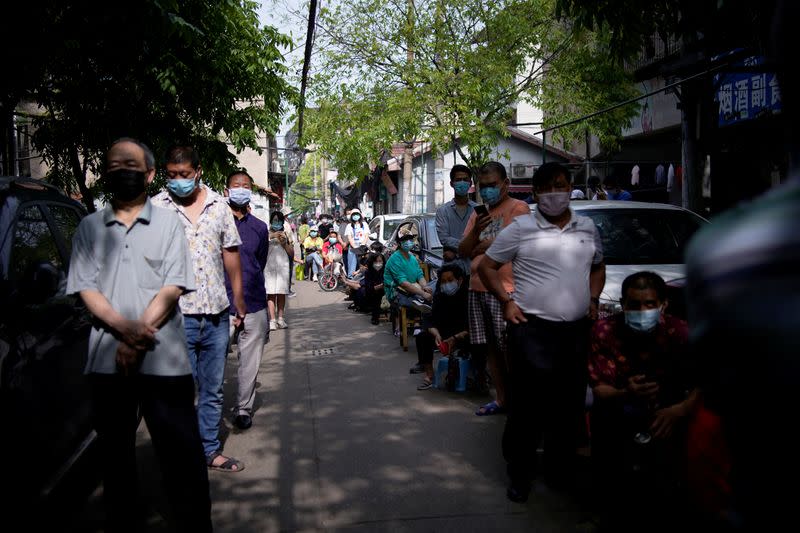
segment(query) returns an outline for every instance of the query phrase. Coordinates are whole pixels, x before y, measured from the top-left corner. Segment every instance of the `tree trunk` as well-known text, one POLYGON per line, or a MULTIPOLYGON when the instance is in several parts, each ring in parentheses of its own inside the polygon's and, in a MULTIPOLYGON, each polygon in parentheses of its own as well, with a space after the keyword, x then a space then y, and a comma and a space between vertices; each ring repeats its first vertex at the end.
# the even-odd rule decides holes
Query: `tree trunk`
POLYGON ((414 204, 412 195, 413 175, 412 169, 413 159, 413 143, 407 143, 404 151, 403 174, 403 188, 402 193, 403 197, 402 208, 402 213, 406 214, 410 214, 414 212, 414 204))
POLYGON ((75 181, 81 194, 81 199, 90 214, 91 213, 95 212, 94 199, 92 194, 86 184, 86 169, 81 165, 77 147, 71 147, 69 154, 69 159, 75 181))

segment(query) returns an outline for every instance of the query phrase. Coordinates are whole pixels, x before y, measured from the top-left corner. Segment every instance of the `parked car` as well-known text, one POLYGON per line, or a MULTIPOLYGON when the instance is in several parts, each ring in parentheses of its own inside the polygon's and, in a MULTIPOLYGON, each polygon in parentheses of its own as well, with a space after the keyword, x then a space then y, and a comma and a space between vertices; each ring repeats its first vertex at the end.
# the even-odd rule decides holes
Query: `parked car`
MULTIPOLYGON (((601 236, 606 267, 606 283, 600 299, 600 315, 605 316, 621 311, 621 282, 630 274, 644 270, 656 272, 670 284, 679 286, 678 280, 685 277, 684 251, 688 242, 697 230, 709 222, 691 211, 668 204, 648 203, 628 201, 572 201, 570 207, 579 214, 590 217, 598 227, 601 236)), ((684 313, 681 302, 676 302, 675 312, 684 313)), ((682 294, 672 289, 672 294, 682 294)), ((533 203, 531 210, 536 209, 533 203)))
POLYGON ((0 177, 0 339, 0 422, 3 432, 0 454, 4 461, 2 481, 5 506, 9 513, 18 514, 24 509, 37 511, 33 515, 22 513, 28 522, 45 517, 46 504, 52 502, 85 456, 95 438, 90 419, 90 396, 87 378, 84 373, 91 322, 90 315, 78 297, 64 294, 73 234, 86 211, 81 205, 43 182, 27 178, 0 177))
POLYGON ((399 223, 392 233, 386 245, 388 255, 397 249, 396 237, 399 231, 407 230, 416 236, 413 252, 419 257, 421 261, 429 266, 431 276, 435 276, 435 272, 440 268, 443 262, 443 247, 436 232, 435 213, 409 215, 399 223))
POLYGON ((409 216, 405 214, 387 214, 385 215, 378 215, 371 220, 369 224, 369 232, 377 235, 377 240, 386 246, 393 234, 395 229, 402 221, 409 216))

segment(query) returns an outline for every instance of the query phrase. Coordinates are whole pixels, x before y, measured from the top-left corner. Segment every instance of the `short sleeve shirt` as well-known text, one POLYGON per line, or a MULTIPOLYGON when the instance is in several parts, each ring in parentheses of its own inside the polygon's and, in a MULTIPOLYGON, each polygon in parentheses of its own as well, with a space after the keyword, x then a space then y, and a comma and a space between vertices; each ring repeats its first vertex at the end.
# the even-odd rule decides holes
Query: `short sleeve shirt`
POLYGON ((562 229, 551 223, 538 212, 517 218, 501 232, 485 254, 498 263, 512 263, 515 288, 514 299, 523 312, 551 321, 575 321, 585 316, 589 310, 590 298, 589 278, 592 265, 601 263, 603 259, 602 245, 598 230, 590 218, 578 215, 570 209, 571 219, 562 229))
POLYGON ((310 237, 306 237, 302 244, 304 249, 316 248, 317 252, 321 252, 325 243, 322 238, 318 237, 314 238, 309 236, 310 237))
POLYGON ((384 288, 388 299, 394 299, 396 293, 395 288, 404 282, 414 283, 424 276, 416 256, 410 253, 407 260, 399 250, 390 256, 385 266, 384 273, 384 288))
POLYGON ((176 213, 183 226, 192 258, 197 290, 181 297, 180 302, 181 311, 185 314, 218 314, 227 309, 229 304, 225 283, 222 250, 240 246, 241 241, 232 212, 224 198, 207 187, 203 184, 206 194, 204 205, 195 225, 191 223, 183 206, 174 201, 171 195, 165 191, 152 198, 154 205, 166 208, 176 213))
MULTIPOLYGON (((80 223, 74 238, 66 290, 70 294, 92 289, 101 293, 118 313, 130 320, 139 319, 151 301, 163 286, 176 286, 190 292, 195 286, 191 258, 181 222, 173 212, 153 206, 149 199, 130 229, 118 221, 111 206, 85 217, 80 223)), ((142 374, 165 376, 179 376, 191 374, 182 315, 177 309, 157 332, 155 347, 145 353, 140 370, 142 374)), ((113 374, 117 372, 115 359, 118 342, 112 330, 96 319, 90 334, 87 373, 113 374)))
MULTIPOLYGON (((498 205, 489 209, 489 213, 493 222, 480 234, 480 241, 495 237, 518 216, 530 214, 530 207, 525 202, 509 197, 498 205)), ((470 279, 470 290, 482 292, 487 292, 477 272, 478 267, 485 254, 481 254, 472 259, 470 267, 471 274, 470 279)), ((498 271, 506 293, 514 293, 514 283, 511 265, 505 265, 498 271)), ((464 235, 472 231, 477 217, 474 209, 465 228, 464 235)))
POLYGON ((651 334, 644 336, 633 332, 625 325, 624 314, 620 313, 598 321, 593 324, 588 364, 590 385, 606 384, 622 390, 627 386, 628 378, 641 373, 660 384, 660 394, 668 405, 682 400, 685 392, 693 386, 695 374, 688 350, 688 327, 685 321, 669 315, 663 315, 656 328, 651 334), (647 360, 641 357, 646 354, 647 360))
POLYGON ((349 224, 345 230, 345 240, 349 243, 348 237, 352 237, 356 247, 368 244, 368 226, 362 222, 349 224))

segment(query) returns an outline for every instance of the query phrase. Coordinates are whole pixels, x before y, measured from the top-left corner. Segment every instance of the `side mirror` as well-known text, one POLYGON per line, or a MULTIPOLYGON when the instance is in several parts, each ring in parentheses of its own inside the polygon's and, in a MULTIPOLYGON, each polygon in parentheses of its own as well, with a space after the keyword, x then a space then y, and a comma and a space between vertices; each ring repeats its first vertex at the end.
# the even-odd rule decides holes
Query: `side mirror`
POLYGON ((369 234, 369 239, 373 241, 378 240, 378 234, 375 232, 369 234))

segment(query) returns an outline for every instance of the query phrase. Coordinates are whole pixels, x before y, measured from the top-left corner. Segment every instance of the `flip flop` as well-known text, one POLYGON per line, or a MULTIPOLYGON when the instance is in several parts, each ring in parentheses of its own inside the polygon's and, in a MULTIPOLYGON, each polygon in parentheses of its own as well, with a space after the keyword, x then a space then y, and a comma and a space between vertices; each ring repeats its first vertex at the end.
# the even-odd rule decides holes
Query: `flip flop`
POLYGON ((210 470, 215 470, 234 473, 244 470, 245 466, 241 461, 228 457, 226 461, 219 465, 213 465, 214 459, 222 455, 218 452, 216 452, 207 457, 207 465, 210 470))
POLYGON ((506 407, 498 405, 496 401, 492 401, 480 407, 475 413, 478 416, 488 416, 496 414, 501 414, 506 412, 506 407))

